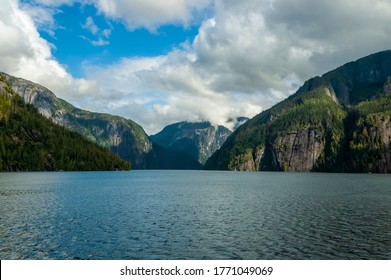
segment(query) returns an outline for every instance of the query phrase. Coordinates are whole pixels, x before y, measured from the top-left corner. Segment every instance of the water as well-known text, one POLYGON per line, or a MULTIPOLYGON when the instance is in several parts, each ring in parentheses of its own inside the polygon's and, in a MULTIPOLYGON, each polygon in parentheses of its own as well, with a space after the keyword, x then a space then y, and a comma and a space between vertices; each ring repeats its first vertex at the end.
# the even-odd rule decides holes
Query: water
POLYGON ((391 259, 391 177, 387 175, 355 174, 258 173, 185 171, 133 171, 127 172, 65 173, 0 173, 0 259, 391 259))

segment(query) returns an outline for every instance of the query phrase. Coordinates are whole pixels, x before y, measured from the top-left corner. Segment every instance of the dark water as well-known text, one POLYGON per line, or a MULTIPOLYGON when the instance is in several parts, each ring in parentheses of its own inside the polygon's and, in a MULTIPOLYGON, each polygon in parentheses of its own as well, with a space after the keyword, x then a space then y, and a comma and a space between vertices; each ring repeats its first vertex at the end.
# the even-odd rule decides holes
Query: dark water
POLYGON ((391 259, 391 177, 387 175, 252 173, 185 171, 133 171, 129 172, 67 173, 0 173, 0 259, 6 259, 391 259))

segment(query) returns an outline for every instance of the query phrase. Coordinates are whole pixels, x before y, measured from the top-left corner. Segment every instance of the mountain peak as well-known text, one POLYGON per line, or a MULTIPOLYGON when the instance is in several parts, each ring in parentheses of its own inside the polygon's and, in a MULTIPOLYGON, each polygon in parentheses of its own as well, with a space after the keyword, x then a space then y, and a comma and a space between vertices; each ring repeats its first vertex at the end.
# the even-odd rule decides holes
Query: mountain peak
POLYGON ((383 51, 346 64, 321 76, 310 79, 294 94, 271 108, 261 113, 239 128, 207 162, 204 166, 208 169, 292 171, 331 171, 368 172, 391 172, 391 51, 383 51))

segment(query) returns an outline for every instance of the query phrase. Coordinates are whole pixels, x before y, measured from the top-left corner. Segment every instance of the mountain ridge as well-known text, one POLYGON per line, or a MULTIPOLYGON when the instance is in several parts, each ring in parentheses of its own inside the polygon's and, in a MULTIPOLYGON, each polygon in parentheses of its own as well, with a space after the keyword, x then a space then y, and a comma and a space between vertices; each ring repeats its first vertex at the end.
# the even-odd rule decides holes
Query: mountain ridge
POLYGON ((7 80, 11 85, 14 91, 22 97, 26 103, 31 104, 36 107, 41 114, 55 123, 65 127, 82 135, 88 139, 109 150, 117 154, 124 160, 131 162, 133 169, 199 169, 202 167, 187 154, 175 151, 168 151, 164 148, 153 144, 141 126, 131 120, 119 116, 115 116, 108 114, 91 112, 77 108, 66 101, 59 98, 52 92, 48 89, 40 85, 21 78, 14 77, 8 74, 0 72, 7 80), (169 160, 163 157, 169 157, 169 160))
POLYGON ((167 125, 163 130, 156 134, 149 137, 154 142, 166 148, 178 151, 182 151, 186 153, 203 165, 206 161, 224 142, 232 132, 226 127, 219 125, 213 125, 209 122, 206 121, 202 122, 184 122, 186 121, 167 125))
POLYGON ((269 109, 259 114, 239 128, 207 162, 204 168, 213 169, 256 171, 260 170, 279 171, 317 171, 340 172, 374 172, 387 173, 391 172, 391 126, 390 122, 391 112, 391 51, 383 51, 346 64, 319 77, 315 77, 305 82, 296 93, 269 109))
POLYGON ((0 171, 85 171, 108 170, 129 170, 131 165, 127 162, 122 160, 116 155, 88 140, 76 133, 67 130, 41 115, 35 107, 24 102, 22 98, 13 91, 10 85, 3 75, 0 76, 0 171))
POLYGON ((219 149, 226 140, 237 128, 249 119, 246 117, 230 118, 228 122, 233 127, 233 131, 224 126, 215 124, 215 125, 208 121, 191 122, 185 121, 167 125, 163 130, 156 134, 149 137, 153 142, 166 148, 187 153, 191 157, 196 160, 203 166, 207 160, 215 151, 219 149))

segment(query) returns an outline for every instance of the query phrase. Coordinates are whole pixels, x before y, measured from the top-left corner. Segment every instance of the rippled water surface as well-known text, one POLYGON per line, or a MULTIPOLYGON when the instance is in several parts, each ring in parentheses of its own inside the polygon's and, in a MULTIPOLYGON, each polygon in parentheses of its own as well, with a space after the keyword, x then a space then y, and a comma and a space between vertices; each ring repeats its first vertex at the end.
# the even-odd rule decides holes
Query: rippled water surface
POLYGON ((7 259, 391 259, 391 177, 387 175, 272 173, 207 172, 199 171, 132 171, 125 172, 67 173, 0 173, 0 259, 7 259))

